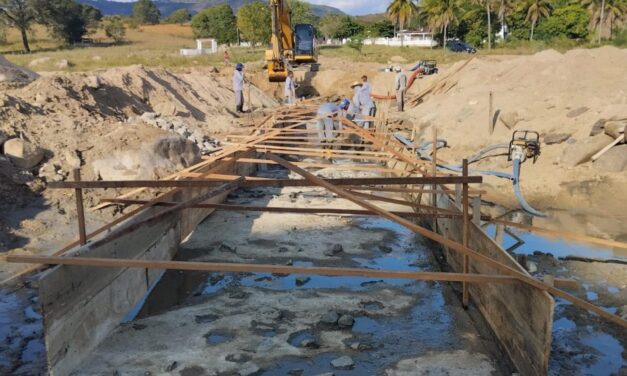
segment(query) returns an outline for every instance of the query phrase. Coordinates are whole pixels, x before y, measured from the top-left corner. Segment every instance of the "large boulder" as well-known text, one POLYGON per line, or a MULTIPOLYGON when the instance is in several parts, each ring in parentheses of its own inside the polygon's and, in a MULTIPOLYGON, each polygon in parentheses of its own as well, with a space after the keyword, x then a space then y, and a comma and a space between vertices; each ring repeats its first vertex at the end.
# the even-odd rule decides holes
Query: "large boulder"
POLYGON ((601 134, 580 140, 578 140, 565 148, 561 158, 561 164, 568 167, 573 167, 578 165, 587 161, 595 154, 613 141, 613 139, 605 134, 601 134))
POLYGON ((12 163, 19 168, 28 169, 35 167, 36 165, 40 163, 44 156, 43 150, 35 145, 29 142, 19 138, 14 138, 4 142, 4 154, 8 156, 12 163))
POLYGON ((605 172, 621 172, 626 170, 627 166, 627 144, 621 144, 613 147, 605 153, 597 160, 594 163, 594 167, 599 170, 605 172))
POLYGON ((515 128, 518 123, 523 119, 516 110, 511 112, 504 112, 500 114, 499 119, 508 129, 512 129, 515 128))

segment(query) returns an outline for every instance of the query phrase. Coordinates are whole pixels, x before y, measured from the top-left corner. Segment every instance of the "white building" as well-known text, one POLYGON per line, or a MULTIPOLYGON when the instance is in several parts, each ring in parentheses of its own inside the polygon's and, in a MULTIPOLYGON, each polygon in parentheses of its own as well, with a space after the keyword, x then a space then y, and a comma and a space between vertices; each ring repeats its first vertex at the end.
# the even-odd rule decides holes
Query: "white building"
POLYGON ((433 39, 433 34, 430 32, 414 32, 405 30, 401 30, 394 38, 368 38, 364 40, 364 45, 376 45, 397 46, 420 47, 425 47, 429 48, 436 47, 439 43, 433 39))
POLYGON ((197 49, 180 49, 180 55, 185 56, 196 56, 206 54, 212 54, 218 52, 218 45, 215 39, 196 39, 197 49))

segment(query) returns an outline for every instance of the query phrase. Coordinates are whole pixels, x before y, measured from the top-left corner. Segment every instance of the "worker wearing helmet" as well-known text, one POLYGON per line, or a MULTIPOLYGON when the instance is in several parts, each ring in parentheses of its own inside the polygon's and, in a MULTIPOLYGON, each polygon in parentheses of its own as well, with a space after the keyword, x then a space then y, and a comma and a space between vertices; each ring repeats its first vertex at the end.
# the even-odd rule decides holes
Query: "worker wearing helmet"
POLYGON ((397 73, 395 79, 395 86, 397 106, 399 112, 404 112, 404 103, 405 93, 407 85, 407 77, 403 71, 400 65, 395 66, 395 70, 397 73))
POLYGON ((244 86, 245 78, 243 70, 244 70, 244 65, 241 63, 237 63, 233 76, 233 89, 235 96, 236 108, 236 112, 240 113, 244 112, 243 108, 244 104, 244 100, 243 91, 244 86))
POLYGON ((344 99, 338 104, 331 102, 325 103, 320 106, 317 112, 317 124, 318 136, 321 142, 330 142, 335 136, 334 130, 341 130, 342 128, 341 122, 336 119, 346 116, 346 112, 350 105, 350 101, 348 99, 344 99))

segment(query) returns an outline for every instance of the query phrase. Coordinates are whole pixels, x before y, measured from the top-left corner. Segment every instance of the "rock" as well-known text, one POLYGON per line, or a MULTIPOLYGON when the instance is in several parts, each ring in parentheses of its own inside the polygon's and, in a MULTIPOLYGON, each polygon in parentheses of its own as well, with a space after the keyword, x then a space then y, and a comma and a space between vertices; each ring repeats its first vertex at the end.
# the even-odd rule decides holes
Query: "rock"
POLYGON ((548 145, 564 143, 563 142, 567 140, 572 136, 570 134, 562 133, 555 133, 553 134, 549 134, 545 136, 544 137, 544 143, 548 145))
POLYGON ((342 356, 342 357, 332 360, 331 363, 332 367, 343 370, 349 370, 355 367, 355 363, 351 357, 347 356, 342 356))
POLYGON ((594 136, 604 132, 603 131, 605 124, 608 121, 605 119, 598 119, 593 125, 590 132, 589 136, 594 136))
POLYGON ((318 342, 313 338, 305 338, 299 343, 299 347, 304 348, 318 349, 320 346, 318 342))
POLYGON ((288 370, 288 375, 297 376, 299 376, 303 374, 304 373, 304 369, 293 369, 289 371, 288 370))
POLYGON ((40 167, 38 172, 38 176, 43 179, 47 182, 56 182, 63 181, 65 177, 61 172, 60 168, 51 162, 46 162, 40 167))
POLYGON ((589 110, 589 108, 584 106, 570 111, 566 114, 566 117, 571 118, 577 117, 577 116, 581 115, 589 110))
POLYGON ((154 112, 146 112, 141 115, 141 119, 146 122, 153 121, 155 121, 159 116, 159 114, 154 112))
POLYGON ((76 151, 70 150, 65 150, 64 153, 64 158, 66 162, 70 169, 73 169, 80 168, 81 164, 81 160, 78 155, 76 151))
POLYGON ((278 252, 281 253, 285 253, 289 252, 289 249, 287 247, 281 246, 283 247, 279 247, 278 252))
POLYGON ((43 150, 30 142, 18 138, 14 138, 4 142, 4 154, 8 156, 12 163, 16 166, 23 169, 30 169, 40 163, 44 156, 43 150))
POLYGON ((619 316, 625 320, 627 320, 627 305, 622 305, 624 306, 619 307, 616 313, 619 316))
POLYGON ((380 244, 379 249, 384 253, 388 253, 388 254, 392 252, 393 250, 392 248, 387 246, 381 245, 380 244))
POLYGON ((96 55, 92 57, 92 60, 95 61, 101 61, 102 59, 102 57, 98 55, 96 55))
POLYGON ((604 154, 597 160, 593 164, 594 168, 604 172, 621 172, 627 170, 627 144, 621 144, 613 147, 604 154))
POLYGON ((181 163, 183 167, 188 167, 200 162, 201 158, 200 150, 197 145, 183 138, 177 137, 166 137, 158 140, 152 147, 152 152, 157 155, 171 161, 176 161, 181 163))
POLYGON ((335 376, 335 374, 331 372, 327 372, 325 373, 324 373, 316 375, 314 376, 335 376))
POLYGON ((359 351, 363 351, 372 350, 373 348, 373 346, 371 344, 358 342, 353 342, 355 343, 351 343, 349 347, 353 350, 359 351))
POLYGON ((31 61, 28 65, 30 67, 34 67, 41 64, 46 62, 50 60, 50 58, 48 57, 41 57, 43 58, 38 58, 31 61))
POLYGON ((230 354, 225 357, 226 360, 230 362, 239 363, 245 363, 251 360, 253 358, 249 355, 244 353, 239 353, 237 354, 230 354))
POLYGON ((178 366, 178 362, 176 361, 174 361, 168 365, 165 369, 166 372, 171 372, 175 370, 178 366))
POLYGON ((624 132, 627 127, 627 121, 609 121, 605 123, 604 130, 605 134, 606 134, 614 139, 618 138, 624 132))
POLYGON ((525 265, 526 268, 529 273, 532 274, 538 271, 538 269, 536 263, 532 261, 527 260, 526 264, 525 265))
POLYGON ((338 324, 340 328, 349 328, 353 326, 355 321, 352 315, 345 314, 341 316, 338 321, 338 324))
POLYGON ((343 246, 340 244, 334 244, 332 247, 324 251, 324 255, 329 256, 333 256, 339 253, 343 252, 343 246))
POLYGON ((71 64, 70 63, 67 59, 61 59, 63 60, 59 60, 55 66, 59 69, 65 69, 69 68, 71 64))
POLYGON ((92 89, 96 90, 100 88, 101 87, 101 83, 99 77, 94 75, 92 75, 87 77, 86 77, 84 81, 86 86, 92 89))
POLYGON ((338 322, 339 318, 339 315, 334 311, 330 311, 322 316, 320 319, 319 323, 321 324, 328 325, 334 325, 338 322))
POLYGON ((612 142, 612 138, 604 134, 599 134, 599 135, 588 137, 582 140, 578 140, 572 144, 569 144, 564 150, 560 160, 561 164, 568 167, 574 167, 589 160, 590 158, 604 147, 612 142))
POLYGON ((511 129, 515 127, 521 120, 523 120, 516 111, 512 111, 514 112, 504 112, 500 114, 499 118, 502 123, 509 129, 511 129))
POLYGON ((219 247, 220 251, 227 252, 236 252, 237 248, 236 246, 231 243, 227 242, 222 242, 219 247))
POLYGON ((309 282, 312 279, 309 277, 297 277, 295 280, 296 287, 297 286, 302 286, 309 282))

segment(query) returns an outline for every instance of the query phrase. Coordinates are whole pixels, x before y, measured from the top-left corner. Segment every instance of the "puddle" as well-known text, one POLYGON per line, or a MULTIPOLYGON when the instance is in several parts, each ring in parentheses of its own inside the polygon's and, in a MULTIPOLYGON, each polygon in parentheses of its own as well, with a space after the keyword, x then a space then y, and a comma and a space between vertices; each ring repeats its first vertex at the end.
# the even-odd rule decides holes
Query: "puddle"
POLYGON ((224 343, 233 339, 235 337, 232 333, 224 331, 213 331, 204 335, 207 344, 210 345, 216 345, 224 343))
MULTIPOLYGON (((509 230, 525 242, 514 249, 514 253, 529 255, 536 251, 546 253, 550 253, 557 258, 572 256, 604 260, 614 260, 627 261, 627 254, 625 250, 608 248, 600 246, 592 245, 558 238, 548 237, 523 231, 519 231, 514 228, 509 227, 509 230)), ((505 232, 503 236, 503 248, 507 249, 516 245, 519 241, 505 232)), ((492 224, 485 227, 486 232, 490 237, 494 238, 496 226, 492 224)))
POLYGON ((598 332, 594 332, 587 336, 582 338, 581 342, 585 345, 592 347, 598 352, 597 356, 598 358, 596 362, 582 369, 583 373, 587 375, 609 375, 618 373, 622 366, 623 362, 622 353, 624 349, 618 340, 607 334, 598 332))
POLYGON ((299 348, 317 348, 319 347, 318 343, 318 339, 316 335, 312 331, 307 329, 294 333, 289 337, 288 342, 293 346, 299 348))

